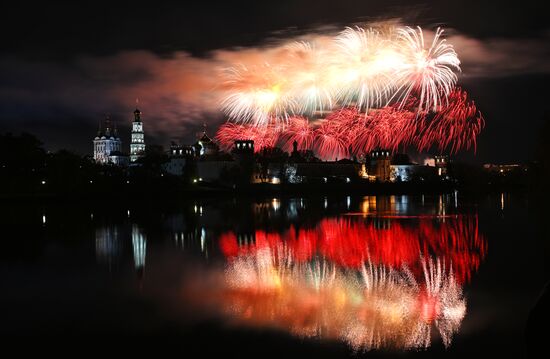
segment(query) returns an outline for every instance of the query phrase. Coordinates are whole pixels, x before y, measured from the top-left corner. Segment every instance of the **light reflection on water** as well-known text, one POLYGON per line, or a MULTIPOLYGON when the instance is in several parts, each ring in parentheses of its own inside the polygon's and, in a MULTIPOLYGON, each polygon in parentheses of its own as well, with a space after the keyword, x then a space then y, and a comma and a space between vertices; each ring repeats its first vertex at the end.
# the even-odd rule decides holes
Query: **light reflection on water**
MULTIPOLYGON (((231 203, 227 206, 202 202, 191 203, 188 212, 173 214, 164 219, 164 234, 173 248, 205 260, 215 259, 212 265, 207 264, 209 280, 196 276, 193 283, 183 284, 185 305, 196 306, 198 310, 213 311, 219 318, 235 325, 277 329, 297 336, 344 341, 354 349, 365 350, 382 348, 405 349, 428 348, 436 336, 448 347, 454 336, 459 335, 461 323, 467 312, 467 299, 463 294, 463 287, 469 283, 485 257, 487 250, 486 239, 479 233, 477 214, 458 212, 456 194, 414 201, 407 196, 323 197, 317 202, 304 198, 285 199, 274 198, 242 204, 237 211, 231 203)), ((123 253, 125 238, 118 227, 102 225, 96 229, 96 256, 99 264, 111 267, 123 253)), ((149 237, 142 226, 131 222, 130 236, 135 270, 146 271, 149 237)))

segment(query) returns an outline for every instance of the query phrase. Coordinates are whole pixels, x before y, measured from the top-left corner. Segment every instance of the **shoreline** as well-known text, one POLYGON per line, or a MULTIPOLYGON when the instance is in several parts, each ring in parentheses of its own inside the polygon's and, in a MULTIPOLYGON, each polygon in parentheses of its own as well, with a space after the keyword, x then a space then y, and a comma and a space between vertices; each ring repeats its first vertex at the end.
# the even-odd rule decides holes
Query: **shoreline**
POLYGON ((188 199, 205 198, 250 197, 276 196, 280 197, 350 195, 437 195, 454 193, 456 191, 462 195, 473 196, 506 192, 519 192, 528 193, 532 191, 527 187, 519 186, 507 186, 498 188, 481 186, 474 188, 461 187, 449 182, 431 183, 384 183, 320 184, 271 184, 265 183, 242 186, 234 188, 205 184, 186 186, 146 188, 137 189, 133 188, 120 190, 120 188, 99 188, 95 190, 69 192, 7 193, 0 194, 0 201, 5 202, 21 201, 26 202, 75 201, 104 201, 106 197, 112 200, 124 200, 130 203, 137 201, 157 202, 162 201, 170 202, 188 199))

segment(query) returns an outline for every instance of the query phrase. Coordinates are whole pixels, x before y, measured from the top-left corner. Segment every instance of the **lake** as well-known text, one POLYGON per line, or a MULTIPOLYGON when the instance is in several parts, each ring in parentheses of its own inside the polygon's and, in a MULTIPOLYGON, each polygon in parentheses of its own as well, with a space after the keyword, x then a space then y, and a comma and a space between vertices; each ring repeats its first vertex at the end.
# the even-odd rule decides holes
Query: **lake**
POLYGON ((299 355, 322 357, 459 357, 475 353, 520 356, 524 353, 526 321, 546 283, 545 252, 541 232, 542 219, 527 196, 502 193, 467 199, 456 193, 445 195, 385 196, 342 196, 192 199, 166 204, 133 202, 129 204, 107 198, 91 203, 5 204, 0 209, 2 217, 2 336, 4 343, 28 350, 52 349, 61 354, 87 352, 140 353, 148 348, 158 352, 175 350, 185 356, 285 357, 299 355))

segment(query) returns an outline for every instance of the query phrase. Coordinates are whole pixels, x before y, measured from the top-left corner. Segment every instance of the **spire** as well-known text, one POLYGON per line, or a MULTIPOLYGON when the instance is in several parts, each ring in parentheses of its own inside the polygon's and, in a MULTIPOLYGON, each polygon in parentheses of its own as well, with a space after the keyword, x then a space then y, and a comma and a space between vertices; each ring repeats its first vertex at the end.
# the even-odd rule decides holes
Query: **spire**
POLYGON ((198 136, 197 135, 199 141, 203 143, 208 143, 212 142, 212 141, 206 132, 207 127, 207 123, 203 123, 203 129, 202 133, 199 133, 198 136))
POLYGON ((134 122, 141 122, 141 112, 137 107, 134 112, 134 122))
POLYGON ((105 123, 105 135, 106 137, 110 137, 111 135, 111 124, 110 115, 108 114, 106 114, 105 123))

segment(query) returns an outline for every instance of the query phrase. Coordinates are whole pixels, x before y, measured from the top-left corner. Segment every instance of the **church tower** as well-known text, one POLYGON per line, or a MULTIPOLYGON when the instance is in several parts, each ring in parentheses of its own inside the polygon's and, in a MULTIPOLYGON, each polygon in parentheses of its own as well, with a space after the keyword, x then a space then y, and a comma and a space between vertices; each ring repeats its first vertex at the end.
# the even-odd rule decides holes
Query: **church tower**
POLYGON ((113 163, 111 164, 121 165, 125 163, 121 151, 121 140, 118 136, 118 132, 115 122, 114 126, 109 116, 108 115, 104 121, 104 128, 103 130, 100 122, 97 134, 93 141, 94 147, 94 159, 97 163, 104 164, 113 163))
POLYGON ((130 160, 132 163, 136 162, 139 158, 143 156, 145 151, 145 146, 144 137, 143 124, 141 120, 141 114, 140 110, 136 108, 134 112, 134 120, 132 126, 131 138, 130 153, 130 160))

